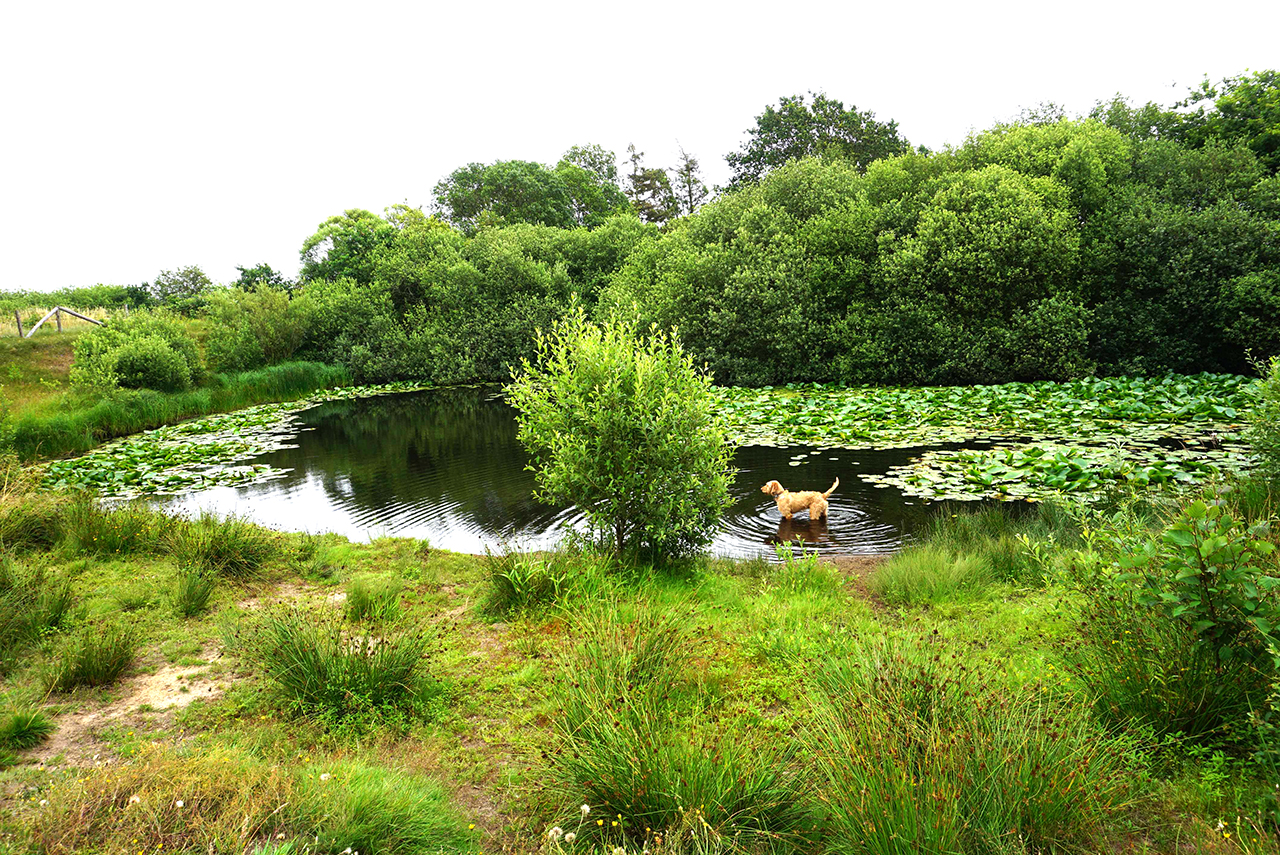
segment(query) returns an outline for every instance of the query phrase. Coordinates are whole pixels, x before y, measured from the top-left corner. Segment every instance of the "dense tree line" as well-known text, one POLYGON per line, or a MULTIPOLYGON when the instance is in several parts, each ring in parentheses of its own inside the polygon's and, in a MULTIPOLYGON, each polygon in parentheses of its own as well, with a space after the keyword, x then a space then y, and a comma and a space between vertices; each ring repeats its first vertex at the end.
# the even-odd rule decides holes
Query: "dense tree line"
MULTIPOLYGON (((733 184, 711 202, 691 154, 670 172, 645 166, 633 146, 627 173, 619 177, 615 155, 595 145, 571 148, 554 168, 519 160, 467 165, 438 184, 435 213, 396 205, 381 215, 356 209, 328 219, 303 243, 300 281, 291 283, 264 265, 241 269, 239 288, 205 300, 205 310, 228 334, 208 353, 212 368, 248 367, 302 355, 347 365, 359 380, 411 379, 441 383, 507 379, 510 366, 533 353, 535 336, 578 304, 592 314, 672 328, 720 382, 981 383, 1119 373, 1247 371, 1250 359, 1280 354, 1280 75, 1267 71, 1202 85, 1172 109, 1115 98, 1082 118, 1068 118, 1050 104, 937 153, 911 149, 894 125, 822 95, 786 98, 757 117, 741 150, 730 156, 733 184)), ((179 276, 161 276, 156 300, 190 299, 179 276)))

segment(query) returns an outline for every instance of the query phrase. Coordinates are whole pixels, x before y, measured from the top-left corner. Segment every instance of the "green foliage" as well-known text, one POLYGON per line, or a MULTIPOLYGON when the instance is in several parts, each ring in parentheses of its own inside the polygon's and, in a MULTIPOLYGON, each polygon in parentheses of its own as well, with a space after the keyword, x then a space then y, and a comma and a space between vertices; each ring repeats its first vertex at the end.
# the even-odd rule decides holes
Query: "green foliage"
POLYGON ((860 112, 851 105, 847 110, 841 101, 829 98, 823 93, 809 93, 814 97, 810 105, 803 94, 780 98, 777 108, 770 105, 755 119, 756 125, 748 130, 748 138, 739 151, 728 154, 725 158, 733 172, 730 188, 735 189, 760 180, 770 171, 794 160, 815 157, 845 160, 863 171, 873 160, 908 152, 908 143, 898 135, 896 121, 878 122, 871 111, 860 112))
POLYGON ((163 532, 169 526, 169 520, 153 508, 140 503, 122 504, 107 508, 90 495, 84 493, 74 498, 63 510, 63 541, 65 549, 74 553, 103 556, 155 552, 163 532))
POLYGON ((346 608, 348 618, 353 621, 366 621, 372 623, 394 622, 400 615, 400 593, 402 589, 402 582, 397 577, 360 575, 353 578, 348 585, 346 608))
POLYGON ((646 223, 662 224, 679 213, 679 202, 674 193, 667 172, 658 168, 647 168, 642 165, 643 152, 637 152, 633 144, 628 147, 628 160, 631 165, 631 172, 627 175, 625 192, 639 218, 646 223))
POLYGON ((1275 545, 1265 538, 1271 533, 1268 521, 1246 526, 1225 512, 1221 502, 1207 503, 1198 500, 1187 504, 1163 533, 1160 553, 1150 547, 1119 557, 1120 581, 1139 580, 1143 588, 1138 600, 1144 606, 1161 609, 1169 618, 1185 624, 1215 655, 1219 663, 1239 658, 1253 663, 1268 655, 1268 646, 1280 643, 1280 577, 1272 576, 1263 561, 1275 551, 1275 545))
POLYGON ((29 496, 19 495, 0 499, 0 550, 48 548, 59 541, 63 533, 63 501, 60 497, 38 494, 29 496))
POLYGON ((535 613, 553 605, 562 604, 570 592, 592 580, 600 578, 607 570, 607 560, 591 553, 563 548, 549 553, 522 553, 511 550, 497 554, 487 553, 485 561, 487 582, 482 608, 488 614, 505 617, 513 615, 535 613))
POLYGON ((216 576, 208 572, 190 568, 179 570, 176 577, 171 598, 174 611, 179 617, 188 618, 198 616, 207 610, 210 598, 216 587, 216 576))
POLYGON ((1100 735, 1085 711, 1046 686, 1007 687, 967 665, 935 636, 898 640, 862 640, 824 670, 815 703, 817 715, 805 734, 818 780, 816 800, 827 843, 838 851, 856 853, 989 852, 1016 845, 1020 851, 1050 851, 1088 847, 1128 806, 1123 743, 1100 735))
POLYGON ((312 302, 304 298, 290 299, 287 293, 261 284, 251 290, 234 290, 214 292, 210 297, 208 311, 211 327, 207 350, 210 368, 220 371, 243 371, 281 362, 290 359, 305 341, 309 332, 312 302))
POLYGON ((200 308, 202 295, 213 286, 212 280, 197 266, 191 265, 172 271, 161 271, 150 286, 153 298, 160 304, 169 306, 182 314, 194 314, 192 310, 200 308))
POLYGON ((1089 591, 1080 626, 1080 641, 1063 651, 1071 672, 1094 700, 1096 717, 1114 732, 1143 727, 1158 736, 1184 739, 1193 744, 1228 745, 1249 742, 1244 726, 1251 711, 1264 709, 1268 675, 1254 662, 1239 657, 1220 662, 1212 648, 1202 642, 1192 628, 1182 621, 1171 621, 1164 612, 1138 603, 1133 589, 1105 584, 1089 591))
POLYGON ((468 233, 473 233, 481 223, 532 223, 561 228, 597 225, 627 201, 616 183, 617 176, 613 153, 595 145, 571 148, 554 169, 528 161, 497 161, 491 164, 472 163, 456 170, 435 186, 436 207, 453 224, 468 233))
POLYGON ((347 849, 369 855, 414 855, 427 852, 470 851, 463 822, 449 802, 447 791, 438 781, 422 776, 351 760, 302 769, 298 786, 298 807, 292 812, 297 826, 305 830, 319 852, 340 853, 347 849))
POLYGON ((102 390, 118 387, 131 388, 150 388, 168 392, 185 390, 205 375, 197 344, 179 320, 167 313, 138 311, 128 317, 116 317, 81 334, 74 346, 74 360, 70 372, 71 382, 77 386, 102 390))
POLYGON ((37 746, 48 738, 56 728, 53 722, 40 710, 34 707, 18 706, 0 715, 0 749, 23 750, 37 746))
POLYGON ((299 276, 303 280, 335 281, 346 277, 363 284, 372 280, 375 253, 395 239, 396 227, 384 219, 364 209, 349 209, 341 215, 333 216, 321 223, 316 232, 304 240, 300 253, 302 263, 299 276))
POLYGON ((1264 373, 1261 384, 1257 387, 1256 400, 1249 412, 1249 425, 1246 435, 1247 440, 1258 461, 1260 469, 1264 476, 1274 481, 1280 481, 1280 355, 1272 358, 1264 373))
POLYGON ((230 515, 223 519, 208 511, 203 511, 195 520, 182 521, 174 526, 169 535, 168 549, 179 562, 206 573, 236 578, 252 577, 261 569, 264 563, 277 556, 279 547, 276 536, 240 517, 230 515))
POLYGON ((911 546, 881 564, 868 581, 868 587, 877 596, 890 605, 915 606, 981 599, 995 576, 990 565, 982 555, 958 555, 935 545, 911 546))
POLYGON ((408 720, 433 715, 442 697, 443 686, 423 672, 423 658, 429 640, 416 632, 392 637, 347 633, 339 622, 326 622, 294 612, 281 612, 266 616, 258 627, 238 627, 229 641, 262 668, 292 712, 316 717, 331 727, 362 729, 379 722, 403 723, 408 720))
POLYGON ((18 564, 9 554, 0 550, 0 676, 5 676, 24 662, 23 653, 46 636, 63 625, 71 606, 73 596, 69 577, 52 575, 42 567, 27 569, 18 564))
POLYGON ((599 842, 611 839, 645 840, 647 830, 684 826, 687 812, 697 811, 695 822, 723 847, 729 841, 750 851, 757 841, 798 839, 801 816, 795 787, 784 771, 788 758, 775 747, 747 735, 715 728, 696 686, 686 684, 683 672, 689 663, 691 639, 678 614, 645 606, 630 618, 606 606, 604 612, 583 619, 586 642, 562 663, 566 671, 561 714, 556 720, 558 747, 550 756, 551 772, 566 801, 585 804, 606 819, 602 826, 587 822, 579 836, 599 842))
POLYGON ((97 687, 113 683, 133 664, 139 640, 134 631, 118 623, 87 624, 68 640, 45 675, 46 686, 50 691, 67 692, 79 687, 97 687))
POLYGON ((619 553, 638 550, 658 555, 680 555, 709 541, 716 521, 728 504, 729 446, 715 408, 709 378, 699 372, 674 337, 655 330, 643 337, 623 323, 591 324, 579 309, 537 341, 537 362, 524 361, 507 392, 518 412, 519 437, 532 456, 541 495, 553 500, 571 501, 584 511, 592 528, 619 553))

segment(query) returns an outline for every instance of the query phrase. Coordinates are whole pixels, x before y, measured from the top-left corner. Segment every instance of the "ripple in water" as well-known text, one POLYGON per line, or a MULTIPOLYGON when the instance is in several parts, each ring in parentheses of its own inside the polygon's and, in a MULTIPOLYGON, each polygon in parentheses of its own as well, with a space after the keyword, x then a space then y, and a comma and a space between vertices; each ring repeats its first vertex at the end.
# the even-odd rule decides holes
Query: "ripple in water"
MULTIPOLYGON (((384 534, 424 538, 438 548, 475 553, 510 545, 526 548, 550 548, 571 528, 582 528, 582 517, 571 508, 544 505, 533 500, 534 475, 525 469, 528 459, 516 438, 514 410, 487 389, 444 389, 323 404, 302 413, 297 447, 268 453, 254 460, 290 471, 281 479, 242 487, 219 487, 188 494, 168 503, 171 508, 241 514, 267 526, 288 530, 333 531, 357 540, 384 534)), ((875 554, 895 551, 929 517, 928 509, 895 489, 873 487, 857 478, 861 473, 882 473, 918 454, 920 450, 853 451, 800 446, 783 448, 753 446, 737 449, 733 463, 739 471, 731 490, 733 501, 710 549, 715 553, 740 557, 771 553, 774 544, 798 539, 823 554, 875 554), (842 483, 829 500, 829 520, 809 521, 805 515, 782 521, 773 499, 759 490, 767 480, 776 479, 791 490, 825 490, 837 476, 842 483)))

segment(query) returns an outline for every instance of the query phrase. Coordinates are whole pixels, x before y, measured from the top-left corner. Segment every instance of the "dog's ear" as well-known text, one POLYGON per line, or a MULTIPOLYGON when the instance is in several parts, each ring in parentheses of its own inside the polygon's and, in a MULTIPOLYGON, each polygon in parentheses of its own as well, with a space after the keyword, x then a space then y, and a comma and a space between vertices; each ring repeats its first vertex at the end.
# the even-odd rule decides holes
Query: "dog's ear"
POLYGON ((778 481, 774 480, 771 480, 764 485, 761 489, 762 491, 771 495, 776 495, 784 491, 783 489, 778 481))

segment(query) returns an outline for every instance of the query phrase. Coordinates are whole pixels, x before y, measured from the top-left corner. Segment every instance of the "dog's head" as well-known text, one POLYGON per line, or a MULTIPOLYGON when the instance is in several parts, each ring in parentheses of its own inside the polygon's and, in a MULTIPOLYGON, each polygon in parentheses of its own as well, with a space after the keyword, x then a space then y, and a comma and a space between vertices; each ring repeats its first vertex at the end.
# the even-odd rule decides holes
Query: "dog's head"
POLYGON ((770 495, 776 496, 786 491, 784 489, 777 480, 771 480, 761 487, 761 491, 770 495))

